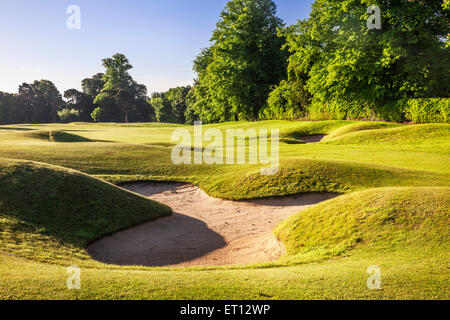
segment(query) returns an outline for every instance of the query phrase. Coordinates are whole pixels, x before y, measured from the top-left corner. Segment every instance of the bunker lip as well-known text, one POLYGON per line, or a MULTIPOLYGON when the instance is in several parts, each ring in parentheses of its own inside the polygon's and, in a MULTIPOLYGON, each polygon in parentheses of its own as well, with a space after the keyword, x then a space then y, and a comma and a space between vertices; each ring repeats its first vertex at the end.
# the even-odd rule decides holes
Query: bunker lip
POLYGON ((320 142, 328 135, 323 135, 323 134, 321 135, 313 135, 305 136, 298 139, 304 142, 306 143, 304 144, 316 143, 320 142))
POLYGON ((285 251, 284 246, 274 238, 273 229, 282 221, 301 210, 313 205, 337 196, 336 194, 316 193, 285 197, 243 201, 231 201, 212 198, 197 187, 180 183, 158 183, 123 183, 122 187, 170 206, 173 210, 173 215, 126 230, 107 237, 90 245, 87 250, 93 259, 104 263, 118 265, 133 265, 154 267, 159 266, 179 267, 198 266, 240 265, 273 261, 279 259, 285 251))

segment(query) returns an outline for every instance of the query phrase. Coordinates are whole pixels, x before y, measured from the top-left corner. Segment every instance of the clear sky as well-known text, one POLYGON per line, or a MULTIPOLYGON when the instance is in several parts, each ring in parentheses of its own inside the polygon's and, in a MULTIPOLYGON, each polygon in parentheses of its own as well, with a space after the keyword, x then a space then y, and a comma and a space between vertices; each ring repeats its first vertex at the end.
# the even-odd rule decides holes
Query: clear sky
MULTIPOLYGON (((149 93, 156 91, 164 91, 172 87, 191 84, 194 76, 192 69, 192 61, 202 48, 208 46, 211 33, 227 0, 0 0, 0 91, 16 92, 20 83, 43 79, 52 80, 61 92, 70 88, 80 89, 81 80, 103 70, 101 59, 111 56, 115 53, 124 53, 134 67, 131 72, 136 81, 147 86, 149 93), (68 30, 66 23, 69 16, 66 11, 70 5, 78 5, 81 10, 81 30, 68 30)), ((312 0, 275 0, 278 7, 278 15, 288 25, 308 16, 312 0)))

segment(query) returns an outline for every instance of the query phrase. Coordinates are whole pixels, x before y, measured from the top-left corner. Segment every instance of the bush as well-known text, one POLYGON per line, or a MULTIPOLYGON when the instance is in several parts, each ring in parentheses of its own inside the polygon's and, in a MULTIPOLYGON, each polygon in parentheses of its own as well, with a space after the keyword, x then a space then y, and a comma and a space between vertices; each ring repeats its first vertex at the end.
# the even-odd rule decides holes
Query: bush
POLYGON ((301 82, 290 82, 283 80, 269 95, 267 102, 268 103, 267 107, 261 110, 259 116, 260 119, 270 120, 277 119, 289 120, 303 118, 306 114, 306 107, 310 102, 310 94, 301 82))
POLYGON ((415 123, 449 123, 450 103, 450 98, 430 98, 428 99, 411 99, 407 102, 405 110, 405 115, 406 119, 411 121, 415 123))
POLYGON ((312 120, 335 120, 358 119, 364 119, 388 121, 396 122, 411 121, 415 123, 449 123, 450 103, 450 98, 422 98, 420 99, 412 99, 405 101, 390 102, 376 107, 362 106, 356 102, 352 102, 342 101, 343 102, 334 101, 327 103, 322 103, 316 102, 308 106, 308 117, 312 120))
POLYGON ((60 121, 64 123, 75 122, 79 120, 79 111, 74 109, 64 109, 60 111, 59 110, 58 114, 60 121))
POLYGON ((335 120, 358 119, 374 119, 374 113, 368 106, 364 106, 357 102, 341 101, 333 101, 327 103, 315 102, 308 106, 308 117, 312 120, 335 120))
POLYGON ((389 121, 396 122, 401 122, 405 121, 404 108, 405 103, 402 101, 396 101, 392 102, 388 102, 381 106, 377 106, 375 109, 375 113, 377 120, 389 121))

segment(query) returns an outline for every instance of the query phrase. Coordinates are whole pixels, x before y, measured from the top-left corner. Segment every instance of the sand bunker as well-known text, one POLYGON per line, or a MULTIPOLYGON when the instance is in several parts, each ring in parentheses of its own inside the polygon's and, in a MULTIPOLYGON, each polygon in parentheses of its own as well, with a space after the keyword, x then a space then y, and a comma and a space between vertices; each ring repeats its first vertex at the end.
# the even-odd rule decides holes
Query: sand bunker
POLYGON ((120 265, 164 266, 210 266, 258 263, 276 260, 284 253, 284 247, 274 237, 273 230, 279 223, 297 212, 310 206, 334 197, 332 194, 310 194, 274 199, 266 199, 247 201, 227 201, 210 197, 200 189, 194 186, 172 183, 134 183, 122 187, 170 206, 173 210, 173 215, 126 230, 105 238, 89 246, 88 251, 93 258, 104 263, 120 265))
POLYGON ((315 143, 321 142, 326 136, 327 135, 312 135, 308 136, 305 136, 300 138, 300 140, 306 143, 306 144, 315 143))

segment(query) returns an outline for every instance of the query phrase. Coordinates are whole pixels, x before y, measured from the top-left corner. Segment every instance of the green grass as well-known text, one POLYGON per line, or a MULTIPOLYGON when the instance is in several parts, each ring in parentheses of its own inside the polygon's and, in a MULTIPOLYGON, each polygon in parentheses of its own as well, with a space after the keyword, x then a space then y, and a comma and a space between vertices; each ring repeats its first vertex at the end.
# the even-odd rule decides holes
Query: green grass
POLYGON ((74 142, 91 142, 91 140, 87 138, 63 131, 57 130, 26 130, 22 131, 19 131, 11 134, 11 132, 0 132, 0 138, 1 136, 4 144, 7 141, 11 141, 15 143, 22 142, 28 142, 32 141, 37 142, 36 140, 40 140, 43 142, 63 142, 67 143, 74 142))
POLYGON ((53 142, 90 142, 91 140, 80 136, 62 131, 57 131, 33 130, 34 131, 29 131, 23 134, 25 138, 29 137, 31 138, 47 140, 53 142))
POLYGON ((86 123, 0 126, 0 255, 0 299, 262 299, 448 299, 449 192, 450 182, 450 125, 404 125, 376 122, 330 121, 316 122, 264 121, 255 123, 237 122, 204 126, 204 130, 213 128, 225 133, 225 129, 279 129, 281 138, 280 151, 280 170, 276 176, 263 176, 259 174, 260 165, 173 165, 170 158, 171 148, 175 143, 170 138, 174 129, 183 128, 193 132, 193 127, 161 124, 84 124, 86 123), (109 266, 92 260, 84 250, 87 244, 107 234, 168 214, 168 208, 99 180, 93 176, 115 183, 138 180, 168 180, 189 182, 197 185, 213 196, 231 199, 241 199, 288 195, 306 192, 335 192, 343 195, 303 211, 279 225, 275 233, 286 245, 288 254, 278 261, 261 265, 206 268, 154 268, 109 266), (73 264, 82 266, 82 290, 74 292, 66 289, 66 267, 73 264), (382 269, 383 290, 370 291, 366 288, 367 267, 378 264, 382 269), (323 142, 312 144, 297 143, 305 135, 327 135, 323 142))
POLYGON ((349 125, 347 125, 338 129, 332 131, 325 139, 325 141, 328 140, 344 135, 351 132, 356 132, 369 130, 389 128, 393 128, 401 126, 401 125, 396 123, 376 122, 366 122, 364 123, 357 123, 349 125))
POLYGON ((86 246, 92 242, 117 231, 143 223, 171 213, 170 208, 82 173, 59 167, 26 161, 0 159, 0 231, 0 251, 43 262, 64 263, 69 259, 82 266, 84 261, 90 259, 85 250, 86 246))
POLYGON ((450 231, 448 227, 450 216, 450 188, 428 187, 416 188, 387 188, 367 190, 347 195, 330 200, 303 211, 291 217, 278 226, 275 232, 277 236, 286 246, 290 262, 297 260, 304 261, 306 257, 317 259, 328 258, 333 256, 350 255, 352 250, 363 250, 372 253, 391 252, 409 250, 426 251, 438 255, 448 252, 450 241, 450 231))
MULTIPOLYGON (((44 127, 61 130, 92 140, 88 143, 77 143, 35 142, 31 140, 16 144, 7 138, 15 132, 6 130, 0 133, 0 157, 31 160, 63 166, 102 177, 115 182, 123 180, 146 180, 155 179, 188 181, 200 186, 212 195, 223 198, 236 199, 285 195, 311 191, 350 192, 367 188, 397 186, 433 186, 450 185, 450 165, 448 159, 450 144, 448 137, 449 125, 423 126, 400 126, 401 132, 396 128, 366 130, 349 134, 363 134, 367 135, 349 143, 329 141, 313 144, 300 145, 280 143, 280 173, 269 179, 258 174, 261 166, 253 165, 213 166, 201 165, 176 166, 171 163, 171 149, 167 147, 174 144, 170 139, 171 134, 177 127, 171 126, 165 127, 145 125, 113 125, 80 124, 76 125, 57 125, 39 126, 41 131, 44 127), (386 133, 395 137, 401 135, 409 142, 401 143, 397 140, 372 142, 386 133), (423 134, 434 130, 436 134, 427 135, 423 134), (412 135, 412 130, 418 134, 412 135)), ((333 132, 355 124, 351 121, 337 121, 315 122, 268 121, 255 123, 237 123, 207 126, 203 129, 216 128, 223 130, 231 128, 258 128, 280 129, 281 136, 301 136, 307 134, 324 134, 333 132)), ((356 124, 366 126, 366 122, 356 124)), ((27 128, 37 129, 33 125, 27 128)))
POLYGON ((378 144, 382 143, 397 144, 408 144, 419 145, 424 142, 430 145, 433 144, 444 144, 448 145, 448 138, 450 134, 450 126, 447 124, 427 124, 423 125, 416 125, 396 127, 387 128, 387 129, 351 131, 344 134, 332 135, 328 143, 351 144, 378 144))

